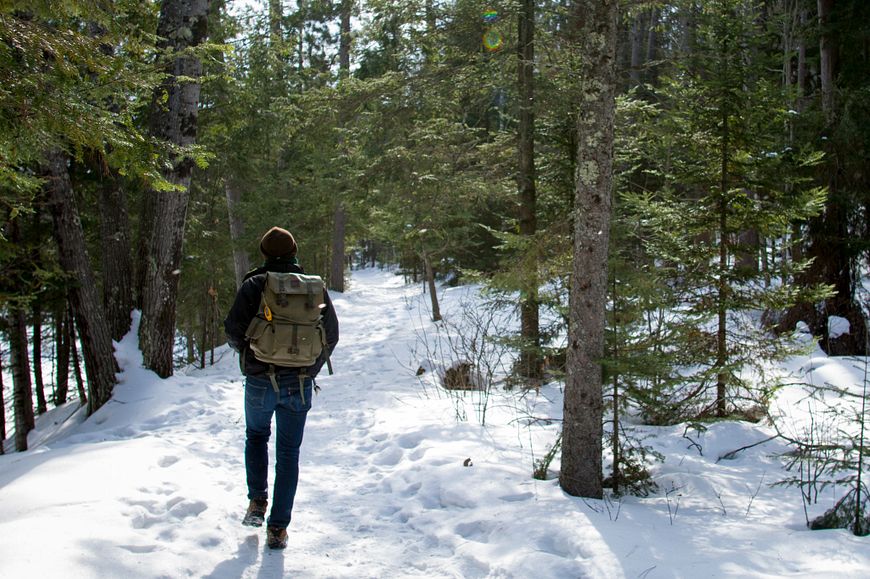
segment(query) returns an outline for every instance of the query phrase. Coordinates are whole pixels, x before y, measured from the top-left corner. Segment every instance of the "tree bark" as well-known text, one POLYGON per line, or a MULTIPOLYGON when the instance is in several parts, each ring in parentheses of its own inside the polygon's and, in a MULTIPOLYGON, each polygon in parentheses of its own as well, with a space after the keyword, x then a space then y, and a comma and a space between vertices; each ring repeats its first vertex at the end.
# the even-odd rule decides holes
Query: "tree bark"
POLYGON ((134 304, 133 295, 133 268, 130 235, 131 230, 128 213, 126 195, 117 176, 112 169, 107 167, 99 188, 100 200, 100 219, 101 259, 103 278, 103 304, 111 337, 118 342, 131 328, 131 313, 134 304))
POLYGON ((6 412, 3 377, 2 370, 3 370, 2 353, 0 351, 0 455, 5 454, 5 441, 7 436, 6 423, 6 412))
MULTIPOLYGON (((347 217, 343 199, 345 191, 344 184, 339 193, 333 216, 333 228, 329 282, 329 289, 339 292, 344 292, 344 277, 346 253, 346 227, 347 217)), ((350 72, 351 24, 351 19, 353 4, 353 0, 342 0, 340 7, 339 71, 340 79, 348 78, 350 72)), ((343 138, 339 137, 339 147, 343 154, 345 147, 343 138)))
POLYGON ((52 214, 60 264, 64 270, 72 273, 75 279, 69 290, 70 299, 75 315, 75 320, 81 340, 86 373, 88 380, 88 414, 92 414, 110 399, 118 369, 115 359, 111 338, 101 302, 96 289, 95 278, 92 270, 67 168, 67 154, 55 149, 46 154, 45 173, 47 177, 45 189, 47 203, 52 214))
POLYGON ((819 39, 820 61, 820 81, 822 97, 822 107, 829 123, 833 122, 835 112, 834 93, 834 70, 836 63, 836 46, 828 28, 830 15, 834 5, 834 0, 818 0, 818 15, 820 34, 819 39))
MULTIPOLYGON (((519 198, 519 227, 521 235, 531 239, 535 236, 537 229, 535 147, 534 82, 535 0, 523 0, 518 19, 518 39, 517 56, 519 112, 518 135, 518 162, 517 179, 519 198)), ((530 259, 530 271, 524 273, 529 277, 524 284, 525 290, 521 292, 521 331, 522 345, 520 355, 519 371, 524 377, 534 380, 540 379, 542 369, 540 344, 537 259, 530 259)))
POLYGON ((68 328, 70 340, 70 344, 73 366, 74 375, 76 382, 79 399, 82 405, 88 404, 88 399, 82 374, 80 359, 78 352, 78 343, 74 320, 76 317, 72 304, 70 304, 70 313, 68 317, 69 323, 68 328))
POLYGON ((434 322, 441 321, 442 317, 440 311, 440 307, 437 295, 437 289, 434 270, 429 254, 425 252, 423 256, 426 281, 429 292, 432 311, 432 319, 434 322))
POLYGON ((799 112, 803 111, 806 97, 808 93, 807 87, 808 77, 807 55, 806 26, 808 18, 806 9, 804 9, 800 11, 800 32, 797 40, 798 44, 797 51, 797 76, 796 81, 797 85, 798 107, 799 112))
POLYGON ((42 369, 42 310, 39 302, 34 302, 32 306, 32 334, 31 338, 33 366, 33 385, 37 400, 37 409, 36 411, 38 415, 44 414, 47 410, 45 391, 42 369))
POLYGON ((346 231, 346 214, 343 205, 340 200, 336 207, 333 219, 333 235, 332 242, 331 263, 329 281, 329 289, 338 292, 344 292, 345 255, 346 251, 345 241, 346 231))
POLYGON ((269 0, 269 13, 270 35, 270 44, 273 50, 273 51, 279 48, 283 39, 283 13, 281 0, 269 0))
POLYGON ((28 354, 25 313, 20 307, 12 310, 10 315, 9 326, 10 356, 11 360, 13 383, 13 403, 15 427, 15 445, 16 451, 24 451, 28 449, 27 434, 35 428, 35 420, 32 399, 33 395, 28 354))
MULTIPOLYGON (((183 240, 189 199, 189 190, 194 163, 192 159, 182 153, 163 173, 163 178, 180 189, 176 191, 151 191, 155 211, 148 221, 152 225, 148 237, 139 338, 145 366, 164 378, 172 375, 177 300, 183 240)), ((174 55, 168 70, 169 74, 152 101, 151 132, 157 139, 177 147, 185 148, 195 144, 200 86, 198 79, 202 70, 201 61, 195 56, 185 51, 200 44, 207 35, 208 0, 163 0, 156 34, 161 38, 158 48, 174 55)))
POLYGON ((226 196, 231 240, 233 248, 233 259, 237 291, 241 286, 242 282, 245 275, 251 268, 249 255, 242 245, 242 241, 244 233, 244 222, 241 216, 240 204, 241 200, 241 191, 228 177, 225 183, 225 192, 226 196))
MULTIPOLYGON (((130 239, 131 229, 128 214, 127 199, 118 172, 109 166, 101 152, 95 155, 96 160, 93 169, 101 175, 101 180, 97 187, 100 201, 100 229, 103 300, 105 314, 111 337, 119 342, 130 329, 134 298, 132 250, 130 239)), ((91 35, 97 38, 103 36, 106 31, 102 25, 91 21, 88 25, 91 35)), ((115 56, 115 47, 107 43, 100 43, 100 52, 109 58, 115 56)), ((121 109, 116 100, 110 97, 106 99, 107 110, 117 114, 121 109)))
POLYGON ((642 81, 641 74, 643 63, 644 50, 646 40, 643 29, 644 17, 644 13, 638 13, 634 18, 631 25, 629 37, 630 45, 630 60, 629 77, 630 79, 629 88, 635 88, 641 85, 642 81))
POLYGON ((69 389, 70 340, 69 320, 65 309, 59 309, 55 317, 55 340, 57 356, 55 392, 54 403, 56 407, 66 403, 69 389))
POLYGON ((577 119, 577 167, 575 179, 574 251, 570 301, 569 341, 567 350, 562 453, 560 484, 569 495, 602 498, 602 439, 603 399, 602 367, 608 270, 607 263, 612 202, 615 93, 615 51, 617 20, 617 0, 575 0, 572 9, 572 33, 583 56, 577 72, 581 88, 577 97, 582 104, 577 119))
POLYGON ((657 73, 658 68, 654 63, 658 56, 658 50, 659 36, 657 32, 659 13, 659 9, 655 7, 650 9, 647 36, 646 55, 645 60, 647 68, 646 75, 646 82, 651 85, 656 86, 658 78, 657 73))

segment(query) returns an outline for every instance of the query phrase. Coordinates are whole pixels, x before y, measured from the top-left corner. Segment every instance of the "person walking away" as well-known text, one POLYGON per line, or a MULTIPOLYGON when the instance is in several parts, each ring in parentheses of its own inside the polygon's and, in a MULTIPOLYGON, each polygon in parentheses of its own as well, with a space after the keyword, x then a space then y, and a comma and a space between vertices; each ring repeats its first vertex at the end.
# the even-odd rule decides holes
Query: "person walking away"
POLYGON ((307 414, 311 408, 316 376, 325 364, 331 369, 329 358, 339 339, 339 327, 336 314, 322 280, 316 276, 305 275, 297 260, 297 244, 291 232, 275 226, 263 234, 259 248, 265 259, 264 264, 246 275, 224 323, 229 345, 240 354, 240 365, 245 378, 245 414, 246 428, 245 461, 249 504, 242 523, 249 526, 263 526, 268 506, 268 448, 273 414, 276 426, 276 458, 271 510, 267 521, 267 545, 275 550, 285 548, 298 481, 300 451, 307 414))

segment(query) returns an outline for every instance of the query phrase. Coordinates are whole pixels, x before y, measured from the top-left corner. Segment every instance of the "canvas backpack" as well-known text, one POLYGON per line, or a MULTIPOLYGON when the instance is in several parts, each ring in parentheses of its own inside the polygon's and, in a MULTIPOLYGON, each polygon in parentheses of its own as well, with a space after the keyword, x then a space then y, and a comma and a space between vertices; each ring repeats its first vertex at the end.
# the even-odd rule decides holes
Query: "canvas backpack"
POLYGON ((321 315, 324 306, 324 282, 319 276, 294 273, 266 272, 266 278, 258 312, 249 325, 246 334, 251 349, 258 360, 276 366, 302 368, 314 365, 326 346, 326 337, 321 315))

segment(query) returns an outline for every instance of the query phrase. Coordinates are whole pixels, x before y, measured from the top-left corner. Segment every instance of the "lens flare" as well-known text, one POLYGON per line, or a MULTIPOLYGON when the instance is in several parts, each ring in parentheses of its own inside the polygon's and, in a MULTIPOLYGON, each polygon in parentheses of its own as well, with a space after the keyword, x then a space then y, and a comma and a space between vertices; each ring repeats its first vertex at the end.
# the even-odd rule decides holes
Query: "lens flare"
POLYGON ((483 12, 483 19, 486 23, 490 24, 495 22, 498 18, 498 12, 492 9, 488 9, 483 12))
POLYGON ((504 42, 502 35, 498 31, 490 30, 485 33, 483 37, 483 44, 486 49, 491 52, 499 51, 502 47, 504 42))

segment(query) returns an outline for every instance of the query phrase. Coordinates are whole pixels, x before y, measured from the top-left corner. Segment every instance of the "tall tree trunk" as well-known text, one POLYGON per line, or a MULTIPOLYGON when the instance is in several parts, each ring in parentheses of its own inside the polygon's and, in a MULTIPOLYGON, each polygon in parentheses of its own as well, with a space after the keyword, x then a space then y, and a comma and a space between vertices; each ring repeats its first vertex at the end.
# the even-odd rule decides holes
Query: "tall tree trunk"
POLYGON ((338 201, 333 218, 333 230, 330 273, 329 280, 329 289, 338 292, 344 292, 345 255, 346 251, 345 241, 346 233, 346 213, 341 200, 338 201))
POLYGON ((630 62, 629 77, 630 79, 629 88, 635 88, 641 85, 642 81, 641 74, 644 58, 644 49, 646 39, 644 33, 644 14, 640 11, 632 20, 629 37, 630 45, 630 62))
POLYGON ((70 340, 69 322, 66 310, 66 308, 59 309, 55 317, 55 347, 57 354, 55 392, 54 403, 56 407, 66 403, 69 389, 70 340))
POLYGON ((134 304, 133 295, 133 274, 132 251, 130 236, 131 229, 128 214, 126 195, 121 185, 118 174, 106 166, 103 179, 99 186, 100 202, 100 219, 101 259, 103 278, 103 304, 111 337, 119 342, 131 328, 131 313, 134 304))
MULTIPOLYGON (((173 374, 173 350, 181 259, 189 197, 189 190, 194 163, 190 157, 182 154, 163 173, 163 178, 180 189, 176 191, 152 191, 154 210, 147 242, 147 253, 139 337, 145 366, 164 378, 173 374)), ((198 57, 186 51, 197 46, 206 38, 209 0, 163 0, 158 23, 159 48, 172 57, 168 75, 154 96, 151 113, 151 132, 159 140, 184 149, 196 143, 197 119, 202 66, 198 57)))
POLYGON ((798 111, 802 113, 804 106, 805 100, 808 93, 807 87, 808 77, 807 54, 806 29, 808 19, 807 10, 803 9, 800 12, 800 31, 797 42, 798 42, 797 77, 798 111))
POLYGON ((225 192, 226 196, 231 240, 233 248, 233 259, 236 283, 236 289, 240 288, 245 275, 251 268, 249 255, 242 245, 242 241, 244 233, 244 222, 241 215, 240 203, 241 201, 241 191, 236 185, 231 178, 227 177, 225 184, 225 192))
POLYGON ((37 400, 37 414, 44 414, 47 410, 45 391, 42 369, 42 309, 37 300, 32 304, 32 343, 33 375, 34 379, 33 384, 37 400))
POLYGON ((27 434, 35 428, 35 421, 32 398, 33 397, 27 341, 25 313, 21 308, 15 308, 10 312, 9 329, 10 353, 13 382, 13 400, 15 427, 15 445, 16 451, 24 451, 28 449, 27 434))
POLYGON ((717 313, 716 366, 717 370, 716 411, 717 416, 722 417, 726 416, 726 391, 728 379, 728 374, 725 370, 728 358, 727 351, 727 298, 729 290, 727 280, 728 254, 727 209, 727 203, 724 194, 719 201, 718 211, 719 215, 719 221, 718 226, 720 231, 719 252, 719 273, 717 285, 717 313))
POLYGON ((61 267, 74 275, 76 283, 71 285, 69 295, 75 314, 75 320, 81 340, 88 383, 88 414, 92 414, 110 399, 118 368, 115 360, 112 342, 102 305, 97 292, 94 275, 91 266, 67 168, 67 155, 59 150, 52 150, 46 156, 45 172, 48 179, 45 188, 46 200, 53 216, 54 232, 58 247, 58 256, 61 267))
MULTIPOLYGON (((101 175, 101 180, 98 186, 100 205, 100 229, 103 299, 104 309, 111 337, 119 342, 130 329, 134 299, 132 249, 130 239, 131 230, 128 213, 127 200, 118 172, 110 167, 101 153, 95 155, 97 161, 93 169, 101 175)), ((107 30, 100 24, 91 21, 88 26, 92 36, 97 38, 103 36, 107 30)), ((100 53, 111 58, 115 53, 115 47, 107 43, 100 43, 100 53)), ((109 97, 106 103, 108 110, 117 114, 120 109, 115 98, 109 97)))
POLYGON ((569 495, 602 498, 602 439, 603 399, 602 366, 608 269, 607 265, 612 201, 615 92, 615 49, 617 18, 617 0, 574 0, 572 10, 573 37, 579 45, 579 52, 583 57, 577 70, 581 89, 577 97, 582 104, 577 119, 577 168, 575 182, 574 250, 570 302, 569 342, 567 350, 562 453, 560 484, 569 495))
MULTIPOLYGON (((731 130, 730 123, 732 112, 728 92, 724 88, 718 108, 721 116, 720 180, 717 204, 719 244, 718 272, 716 288, 717 326, 716 353, 717 384, 716 395, 716 414, 720 417, 726 416, 726 393, 728 378, 726 367, 728 359, 727 344, 727 318, 729 289, 728 276, 728 264, 731 251, 730 245, 732 232, 728 229, 728 215, 729 207, 728 198, 731 180, 729 172, 731 155, 731 130)), ((728 35, 723 35, 721 42, 720 53, 719 73, 724 81, 723 87, 727 87, 730 48, 728 35)), ((719 18, 731 16, 727 10, 719 18)))
POLYGON ((70 304, 69 323, 68 329, 70 333, 70 345, 72 357, 74 376, 76 380, 78 395, 81 405, 88 404, 88 396, 86 392, 83 378, 81 368, 80 358, 78 352, 78 343, 74 320, 76 317, 72 304, 70 304))
POLYGON ((269 0, 269 14, 270 36, 270 45, 274 51, 280 48, 283 38, 283 12, 281 0, 269 0))
POLYGON ((650 9, 648 28, 647 31, 647 40, 645 61, 647 66, 646 77, 646 82, 653 86, 657 85, 658 78, 657 74, 658 68, 654 63, 658 56, 658 50, 659 36, 657 32, 659 15, 659 9, 655 7, 650 9))
MULTIPOLYGON (((38 415, 44 414, 47 410, 43 376, 42 345, 42 326, 43 320, 42 305, 42 297, 38 291, 31 303, 31 320, 32 328, 31 341, 33 368, 33 385, 37 401, 36 411, 38 415)), ((38 204, 34 208, 34 212, 32 216, 34 230, 39 231, 43 229, 43 210, 38 204)), ((38 270, 44 267, 42 260, 40 247, 36 246, 31 251, 31 261, 33 269, 38 270)))
POLYGON ((836 45, 828 29, 830 16, 834 5, 834 0, 818 0, 818 16, 820 32, 819 40, 820 60, 820 81, 822 96, 822 107, 829 123, 833 122, 835 112, 834 93, 834 71, 836 64, 836 45))
MULTIPOLYGON (((518 138, 518 162, 517 179, 519 198, 519 227, 521 235, 527 237, 531 246, 537 230, 535 155, 534 78, 535 0, 522 0, 518 21, 518 38, 517 57, 519 109, 518 138)), ((524 284, 526 289, 521 293, 521 333, 522 343, 519 368, 520 374, 533 380, 539 379, 542 371, 540 346, 537 259, 528 259, 530 266, 526 273, 529 277, 524 284)))
POLYGON ((146 278, 149 265, 149 240, 155 226, 156 200, 154 195, 146 193, 142 197, 140 204, 139 229, 135 257, 134 284, 134 307, 141 311, 143 307, 146 278))
MULTIPOLYGON (((334 291, 344 292, 344 276, 346 253, 346 225, 347 217, 343 200, 345 187, 343 183, 334 209, 329 288, 334 291)), ((342 0, 340 9, 339 73, 342 80, 350 75, 351 23, 353 0, 342 0)), ((343 155, 345 152, 344 137, 339 137, 339 148, 343 155)))
POLYGON ((432 311, 432 319, 434 322, 441 321, 442 317, 440 311, 440 307, 437 295, 437 289, 434 268, 431 261, 431 258, 428 253, 424 252, 423 256, 426 281, 429 292, 432 311))
POLYGON ((5 454, 5 441, 7 436, 6 423, 6 410, 4 390, 2 353, 0 351, 0 455, 5 454))

